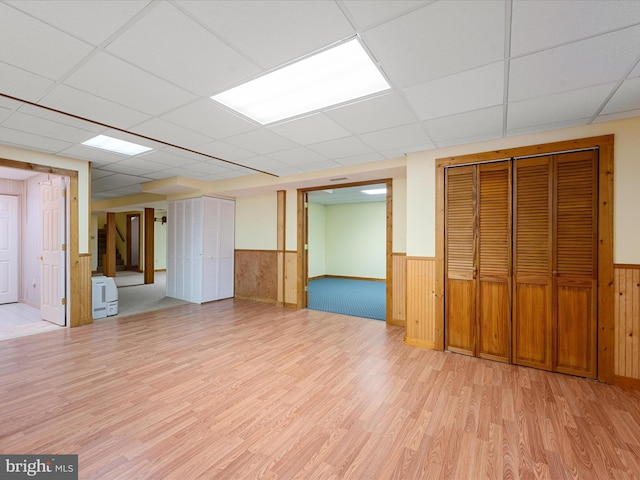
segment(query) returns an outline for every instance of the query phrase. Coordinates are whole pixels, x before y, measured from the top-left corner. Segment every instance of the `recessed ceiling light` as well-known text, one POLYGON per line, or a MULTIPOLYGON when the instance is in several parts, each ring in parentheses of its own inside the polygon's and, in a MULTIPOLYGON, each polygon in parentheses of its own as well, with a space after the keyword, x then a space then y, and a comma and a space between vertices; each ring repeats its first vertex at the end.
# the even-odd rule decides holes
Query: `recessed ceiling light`
POLYGON ((387 191, 386 188, 381 188, 377 189, 374 189, 362 190, 362 193, 373 195, 386 194, 387 191))
POLYGON ((152 150, 151 148, 103 135, 99 135, 82 143, 84 145, 126 155, 135 155, 152 150))
POLYGON ((390 86, 358 40, 354 38, 335 47, 324 51, 211 97, 214 100, 262 124, 270 123, 387 90, 390 86))

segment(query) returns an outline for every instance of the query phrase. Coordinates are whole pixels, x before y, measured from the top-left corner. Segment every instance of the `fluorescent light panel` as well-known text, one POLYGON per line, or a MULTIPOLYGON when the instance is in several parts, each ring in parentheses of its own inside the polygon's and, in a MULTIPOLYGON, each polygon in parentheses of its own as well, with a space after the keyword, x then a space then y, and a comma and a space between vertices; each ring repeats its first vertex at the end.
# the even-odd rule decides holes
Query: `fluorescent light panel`
POLYGON ((214 100, 262 124, 270 123, 355 99, 391 88, 356 38, 317 54, 211 97, 214 100))
POLYGON ((128 155, 132 156, 152 150, 151 148, 140 145, 130 142, 118 139, 103 135, 99 135, 82 143, 84 145, 109 151, 116 153, 128 155))
POLYGON ((374 189, 362 190, 362 193, 373 195, 375 195, 386 194, 387 192, 386 188, 380 188, 378 189, 374 189))

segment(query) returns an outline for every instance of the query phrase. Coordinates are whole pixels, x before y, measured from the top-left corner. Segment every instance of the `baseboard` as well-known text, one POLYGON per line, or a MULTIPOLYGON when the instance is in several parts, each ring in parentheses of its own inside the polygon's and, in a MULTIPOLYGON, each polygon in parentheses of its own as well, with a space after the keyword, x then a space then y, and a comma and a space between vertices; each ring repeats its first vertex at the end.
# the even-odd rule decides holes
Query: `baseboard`
POLYGON ((406 327, 406 321, 401 319, 392 319, 387 322, 390 325, 402 327, 406 327))
POLYGON ((242 300, 254 301, 255 302, 271 304, 275 305, 277 304, 277 300, 272 299, 255 297, 251 296, 239 295, 235 294, 234 298, 242 300))
POLYGON ((405 337, 404 339, 404 343, 408 345, 423 348, 434 350, 436 345, 432 342, 428 342, 423 340, 410 338, 409 337, 405 337))
POLYGON ((166 268, 162 269, 155 269, 154 272, 166 272, 166 268))
POLYGON ((629 388, 633 389, 640 390, 640 379, 615 375, 614 374, 613 383, 614 385, 623 388, 629 388))

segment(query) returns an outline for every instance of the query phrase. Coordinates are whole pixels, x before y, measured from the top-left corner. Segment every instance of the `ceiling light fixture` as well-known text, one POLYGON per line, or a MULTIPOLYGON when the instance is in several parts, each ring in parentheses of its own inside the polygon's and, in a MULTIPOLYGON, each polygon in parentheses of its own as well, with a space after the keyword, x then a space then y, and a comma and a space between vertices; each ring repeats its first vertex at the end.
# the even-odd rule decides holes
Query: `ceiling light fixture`
POLYGON ((211 97, 214 100, 264 125, 383 91, 391 87, 357 39, 357 37, 335 47, 324 51, 211 97))
POLYGON ((376 189, 362 190, 362 194, 363 193, 371 195, 375 195, 386 194, 387 192, 386 188, 380 188, 376 189))
POLYGON ((152 150, 151 148, 126 141, 103 135, 99 135, 81 143, 84 145, 109 151, 116 153, 132 156, 152 150))

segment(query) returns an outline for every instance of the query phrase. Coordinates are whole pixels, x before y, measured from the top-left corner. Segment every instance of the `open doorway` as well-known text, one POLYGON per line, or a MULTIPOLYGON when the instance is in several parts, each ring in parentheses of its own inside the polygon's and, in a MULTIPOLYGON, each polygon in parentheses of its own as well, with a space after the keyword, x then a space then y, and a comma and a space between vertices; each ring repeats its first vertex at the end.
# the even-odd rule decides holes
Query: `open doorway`
POLYGON ((126 239, 126 260, 127 270, 138 272, 142 272, 140 265, 141 240, 140 229, 141 216, 138 212, 133 214, 127 214, 126 239))
POLYGON ((302 280, 304 284, 302 307, 386 321, 391 317, 391 279, 392 199, 391 180, 382 180, 374 183, 370 182, 317 188, 302 191, 304 219, 300 222, 303 254, 302 280))
POLYGON ((69 177, 26 169, 0 167, 0 259, 0 339, 13 338, 67 326, 68 310, 67 305, 68 277, 67 273, 69 262, 67 246, 69 235, 67 219, 69 215, 69 205, 66 191, 69 184, 69 177))

